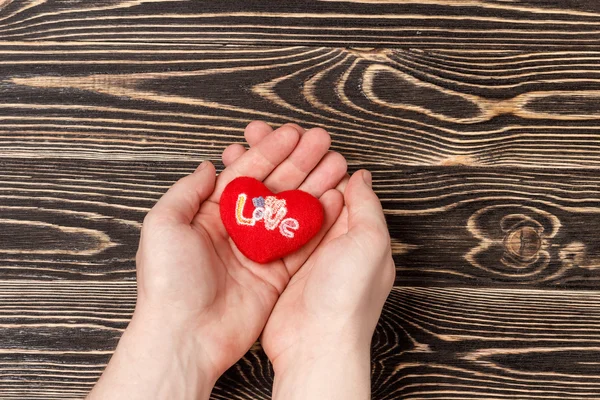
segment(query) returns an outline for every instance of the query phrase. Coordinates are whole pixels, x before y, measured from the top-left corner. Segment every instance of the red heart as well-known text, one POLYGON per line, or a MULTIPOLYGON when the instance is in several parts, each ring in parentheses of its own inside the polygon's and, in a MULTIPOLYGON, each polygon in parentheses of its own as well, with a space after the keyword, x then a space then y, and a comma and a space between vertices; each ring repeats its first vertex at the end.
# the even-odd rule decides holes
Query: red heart
POLYGON ((266 263, 280 258, 295 251, 308 242, 320 230, 323 220, 323 209, 319 200, 307 193, 300 190, 292 190, 274 194, 261 182, 253 178, 247 177, 238 177, 229 183, 224 190, 220 199, 220 214, 225 227, 230 236, 241 252, 251 260, 261 263, 266 263))

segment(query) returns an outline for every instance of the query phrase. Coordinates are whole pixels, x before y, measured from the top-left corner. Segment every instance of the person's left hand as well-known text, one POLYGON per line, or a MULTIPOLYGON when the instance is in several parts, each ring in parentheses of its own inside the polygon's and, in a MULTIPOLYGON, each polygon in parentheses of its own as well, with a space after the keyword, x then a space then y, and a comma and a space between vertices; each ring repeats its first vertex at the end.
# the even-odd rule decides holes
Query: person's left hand
POLYGON ((147 393, 170 392, 177 388, 157 387, 167 381, 164 374, 181 375, 177 382, 193 380, 200 389, 192 393, 189 382, 185 385, 190 392, 180 397, 207 396, 206 387, 211 386, 223 372, 241 358, 258 338, 276 302, 292 275, 308 257, 339 215, 343 202, 342 194, 333 189, 346 174, 346 161, 339 153, 329 152, 330 138, 328 132, 318 128, 305 131, 297 125, 287 124, 274 131, 266 123, 255 121, 246 127, 245 136, 252 149, 247 150, 239 144, 230 146, 223 153, 224 170, 216 179, 213 164, 204 163, 192 174, 179 180, 158 202, 144 220, 137 258, 138 299, 133 319, 122 339, 111 363, 90 398, 107 398, 111 392, 103 382, 120 382, 122 398, 143 398, 139 389, 143 387, 147 393), (319 234, 300 250, 285 258, 266 264, 258 264, 243 256, 229 237, 221 221, 218 202, 225 186, 237 176, 250 176, 262 181, 274 192, 299 188, 319 198, 325 210, 324 224, 319 234), (134 384, 137 389, 126 392, 134 384), (139 356, 145 352, 149 353, 148 357, 139 356))

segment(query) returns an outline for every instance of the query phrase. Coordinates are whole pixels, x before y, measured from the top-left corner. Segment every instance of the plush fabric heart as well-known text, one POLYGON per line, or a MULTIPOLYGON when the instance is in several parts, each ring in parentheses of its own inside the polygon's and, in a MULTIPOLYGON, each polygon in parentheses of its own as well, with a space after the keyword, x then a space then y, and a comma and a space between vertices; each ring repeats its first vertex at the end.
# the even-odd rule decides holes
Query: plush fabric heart
POLYGON ((323 220, 323 209, 319 200, 307 193, 300 190, 284 191, 274 195, 262 182, 250 177, 238 177, 228 184, 224 190, 220 199, 220 214, 225 227, 230 236, 241 252, 251 260, 261 263, 266 263, 280 258, 295 251, 308 242, 320 230, 323 220))

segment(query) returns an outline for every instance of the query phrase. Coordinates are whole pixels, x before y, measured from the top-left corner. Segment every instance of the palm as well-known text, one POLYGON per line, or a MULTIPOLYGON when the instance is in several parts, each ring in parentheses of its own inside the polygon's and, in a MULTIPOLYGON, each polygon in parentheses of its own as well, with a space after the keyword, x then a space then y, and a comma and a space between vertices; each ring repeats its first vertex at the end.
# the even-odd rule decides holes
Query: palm
MULTIPOLYGON (((276 305, 269 318, 261 339, 262 346, 271 360, 275 360, 284 351, 299 342, 302 338, 304 327, 318 325, 321 321, 329 319, 327 305, 333 310, 342 299, 338 298, 335 288, 341 286, 336 281, 336 277, 343 276, 345 271, 335 271, 353 264, 349 262, 344 262, 345 258, 353 259, 351 249, 355 246, 345 234, 347 230, 347 209, 344 207, 336 222, 318 247, 290 280, 287 287, 278 300, 276 305)), ((341 290, 339 294, 344 295, 348 290, 341 290)), ((332 311, 332 318, 337 312, 332 311)))
POLYGON ((189 260, 197 276, 197 281, 189 294, 192 301, 196 301, 200 296, 208 304, 212 304, 211 313, 217 314, 211 318, 227 325, 244 328, 232 331, 226 347, 234 351, 246 351, 247 343, 253 342, 260 333, 280 293, 287 284, 289 279, 283 262, 278 260, 265 264, 258 264, 250 260, 240 253, 226 231, 219 214, 219 205, 210 201, 204 203, 199 212, 192 222, 192 229, 190 234, 195 236, 199 254, 204 254, 204 259, 200 257, 189 260), (198 262, 207 263, 199 268, 198 262))

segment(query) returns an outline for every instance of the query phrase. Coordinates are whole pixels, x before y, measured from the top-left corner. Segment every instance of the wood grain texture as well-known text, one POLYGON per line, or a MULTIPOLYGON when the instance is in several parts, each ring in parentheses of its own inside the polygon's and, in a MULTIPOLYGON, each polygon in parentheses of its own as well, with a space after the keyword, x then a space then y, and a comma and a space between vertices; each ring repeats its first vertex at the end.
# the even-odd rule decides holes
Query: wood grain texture
MULTIPOLYGON (((429 398, 462 399, 476 398, 485 399, 511 398, 526 399, 595 399, 600 390, 599 357, 600 332, 597 328, 600 317, 600 296, 597 291, 539 290, 532 289, 395 287, 387 303, 373 340, 372 385, 374 399, 414 399, 429 398)), ((91 388, 106 364, 133 310, 135 299, 135 282, 61 281, 44 282, 20 280, 2 280, 0 284, 0 349, 0 391, 3 399, 80 398, 91 388)), ((258 343, 245 357, 222 377, 213 393, 213 399, 269 399, 273 373, 258 343)))
MULTIPOLYGON (((392 237, 394 254, 398 272, 396 284, 414 286, 516 286, 595 288, 600 278, 600 249, 597 238, 597 225, 589 222, 600 219, 600 180, 596 169, 504 169, 458 166, 415 167, 367 165, 375 177, 374 187, 382 201, 392 237), (520 253, 520 248, 533 242, 538 244, 520 253), (530 237, 521 237, 522 232, 529 232, 530 237)), ((143 217, 163 193, 179 178, 194 170, 196 162, 176 162, 71 160, 59 158, 38 160, 0 159, 0 208, 2 212, 0 238, 0 274, 5 279, 26 279, 35 275, 38 279, 103 280, 135 280, 134 258, 143 217), (31 236, 39 239, 32 243, 31 236)))
MULTIPOLYGON (((544 169, 506 169, 499 173, 494 169, 458 166, 418 167, 385 167, 369 165, 388 218, 398 271, 398 283, 385 309, 373 342, 373 395, 375 399, 466 398, 596 398, 600 390, 598 357, 600 299, 594 290, 597 284, 599 252, 593 222, 600 210, 597 170, 577 169, 551 173, 544 169), (524 226, 535 230, 542 241, 535 258, 513 259, 503 241, 524 226), (559 288, 563 290, 536 290, 531 287, 559 288)), ((87 392, 100 374, 127 323, 135 304, 134 259, 141 220, 145 213, 171 183, 194 168, 191 162, 96 161, 3 159, 0 201, 4 230, 13 236, 1 240, 0 257, 0 367, 0 393, 7 398, 75 398, 87 392), (32 244, 30 237, 42 239, 32 244)), ((218 382, 213 399, 268 399, 273 371, 258 344, 218 382)))
POLYGON ((15 0, 3 2, 0 35, 8 39, 39 41, 76 41, 180 43, 272 44, 283 45, 290 44, 345 46, 350 45, 359 46, 461 48, 477 48, 487 50, 532 48, 577 49, 599 49, 600 5, 593 1, 537 0, 502 1, 498 0, 341 0, 283 2, 275 1, 232 1, 126 0, 104 1, 15 0))
MULTIPOLYGON (((410 0, 246 1, 102 0, 98 1, 0 0, 0 399, 79 399, 85 396, 103 370, 131 316, 135 302, 135 255, 143 216, 168 187, 204 159, 216 161, 226 145, 242 141, 241 130, 253 118, 276 125, 290 121, 306 126, 322 126, 332 133, 333 148, 347 157, 351 170, 369 167, 386 213, 398 275, 373 339, 372 379, 373 399, 600 399, 600 247, 597 237, 600 218, 600 4, 588 1, 540 0, 410 0)), ((273 373, 259 343, 216 384, 213 399, 270 399, 273 373)))
POLYGON ((522 53, 458 53, 439 50, 387 50, 376 53, 337 48, 285 47, 235 47, 182 45, 171 47, 143 44, 109 45, 105 44, 0 42, 0 157, 136 160, 194 160, 217 157, 226 144, 240 140, 239 132, 249 120, 260 118, 277 125, 291 120, 309 126, 323 126, 333 134, 334 149, 343 153, 352 164, 411 165, 451 165, 566 168, 600 166, 600 83, 598 68, 600 53, 556 52, 522 53))
POLYGON ((557 170, 552 172, 540 169, 491 169, 460 167, 407 168, 389 173, 382 173, 375 186, 388 212, 388 221, 392 235, 401 248, 397 253, 398 280, 408 285, 517 286, 589 288, 598 288, 600 261, 597 222, 600 218, 600 184, 596 170, 557 170))

